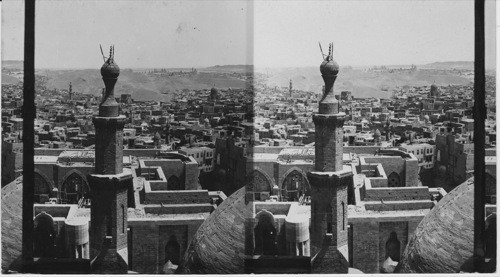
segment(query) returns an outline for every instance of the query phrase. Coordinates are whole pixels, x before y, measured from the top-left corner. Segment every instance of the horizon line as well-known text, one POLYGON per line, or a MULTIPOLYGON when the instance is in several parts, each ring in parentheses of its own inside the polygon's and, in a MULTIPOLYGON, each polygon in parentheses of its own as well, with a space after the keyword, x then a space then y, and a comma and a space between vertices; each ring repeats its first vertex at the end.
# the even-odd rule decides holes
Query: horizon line
MULTIPOLYGON (((226 64, 222 65, 218 64, 217 65, 203 66, 174 66, 170 67, 160 66, 144 66, 124 67, 121 69, 125 70, 129 69, 136 70, 161 69, 209 69, 219 67, 235 66, 246 67, 252 67, 260 69, 285 69, 298 68, 317 67, 317 65, 277 66, 272 66, 266 65, 260 66, 253 64, 226 64)), ((387 64, 366 64, 360 65, 352 64, 340 65, 340 67, 375 67, 386 66, 390 67, 401 66, 409 66, 414 65, 418 67, 423 66, 442 63, 474 63, 474 61, 469 61, 463 60, 461 61, 439 61, 428 63, 419 64, 415 63, 387 64)), ((98 69, 95 67, 40 67, 34 69, 39 70, 77 70, 94 69, 98 69)), ((2 60, 2 68, 4 68, 4 63, 11 62, 23 62, 23 60, 2 60)), ((487 69, 496 69, 496 65, 492 67, 487 67, 487 69)))

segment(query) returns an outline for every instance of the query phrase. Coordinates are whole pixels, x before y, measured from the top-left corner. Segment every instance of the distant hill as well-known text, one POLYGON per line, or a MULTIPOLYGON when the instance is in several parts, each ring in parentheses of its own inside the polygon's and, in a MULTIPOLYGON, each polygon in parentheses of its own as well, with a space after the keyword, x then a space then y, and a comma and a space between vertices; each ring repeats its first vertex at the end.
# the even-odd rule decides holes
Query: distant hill
MULTIPOLYGON (((177 90, 188 89, 208 89, 215 85, 218 89, 237 88, 242 88, 246 87, 246 82, 235 77, 206 72, 201 72, 195 75, 163 76, 149 76, 141 72, 135 72, 129 69, 125 69, 121 71, 115 90, 115 95, 118 96, 122 94, 131 94, 133 99, 140 101, 160 101, 158 100, 167 101, 171 98, 171 93, 177 90)), ((48 78, 46 86, 50 89, 54 88, 61 89, 67 89, 71 81, 74 90, 81 93, 99 95, 104 85, 99 69, 83 69, 81 70, 48 70, 43 72, 48 78)))
POLYGON ((473 70, 474 68, 474 62, 472 61, 454 61, 450 62, 436 62, 419 66, 420 68, 439 69, 466 69, 473 70))
MULTIPOLYGON (((405 85, 414 86, 419 86, 430 85, 434 83, 438 85, 461 84, 467 84, 471 82, 468 79, 451 73, 433 72, 428 70, 421 70, 411 73, 406 72, 402 73, 377 72, 341 67, 334 88, 336 94, 343 90, 347 90, 351 91, 354 97, 366 98, 370 97, 383 98, 388 98, 392 96, 392 88, 405 85)), ((293 87, 300 90, 321 92, 324 83, 321 77, 319 67, 308 67, 277 69, 256 69, 259 74, 259 81, 271 86, 288 87, 290 78, 293 83, 293 87)))
POLYGON ((24 63, 23 61, 13 60, 6 60, 1 62, 2 66, 2 69, 23 69, 24 65, 24 63))
POLYGON ((209 72, 228 73, 234 73, 232 72, 239 73, 252 73, 254 68, 253 65, 217 65, 215 66, 198 69, 199 72, 209 72))
POLYGON ((20 82, 20 81, 22 81, 17 78, 9 75, 3 74, 2 73, 2 78, 1 83, 4 84, 16 84, 20 82))

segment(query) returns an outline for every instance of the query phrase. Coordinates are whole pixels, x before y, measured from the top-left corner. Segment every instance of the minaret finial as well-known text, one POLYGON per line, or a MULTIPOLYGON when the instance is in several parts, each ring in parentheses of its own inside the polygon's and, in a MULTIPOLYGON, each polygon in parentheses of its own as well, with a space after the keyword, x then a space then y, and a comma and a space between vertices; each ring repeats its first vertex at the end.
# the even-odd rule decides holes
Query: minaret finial
POLYGON ((328 58, 327 56, 328 61, 331 61, 333 58, 332 51, 333 53, 333 43, 330 43, 329 46, 329 51, 328 58))
POLYGON ((114 45, 111 45, 110 48, 110 52, 109 56, 108 61, 113 62, 114 60, 114 45))
POLYGON ((329 43, 328 56, 324 60, 320 66, 320 70, 323 79, 325 83, 325 87, 323 97, 320 101, 319 106, 319 114, 335 114, 339 112, 339 106, 334 94, 333 87, 335 81, 339 70, 339 66, 333 58, 333 42, 329 43))

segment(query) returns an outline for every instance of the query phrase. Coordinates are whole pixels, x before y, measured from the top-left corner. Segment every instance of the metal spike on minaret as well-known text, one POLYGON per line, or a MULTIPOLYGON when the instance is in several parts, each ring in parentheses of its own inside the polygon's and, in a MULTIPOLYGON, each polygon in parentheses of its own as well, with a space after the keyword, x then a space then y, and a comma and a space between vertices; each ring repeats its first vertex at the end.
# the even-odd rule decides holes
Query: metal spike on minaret
POLYGON ((327 59, 329 62, 333 57, 332 53, 333 51, 333 43, 330 43, 329 46, 329 53, 327 59))

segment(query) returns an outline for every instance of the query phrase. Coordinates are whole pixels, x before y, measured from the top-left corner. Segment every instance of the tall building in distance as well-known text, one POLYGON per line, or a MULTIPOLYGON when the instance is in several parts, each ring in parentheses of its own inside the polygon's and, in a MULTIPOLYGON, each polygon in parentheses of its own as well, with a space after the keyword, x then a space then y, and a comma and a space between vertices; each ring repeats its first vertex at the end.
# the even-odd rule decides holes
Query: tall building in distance
POLYGON ((70 81, 69 86, 69 93, 68 91, 69 97, 70 102, 72 99, 72 95, 73 93, 72 88, 72 84, 70 81))

